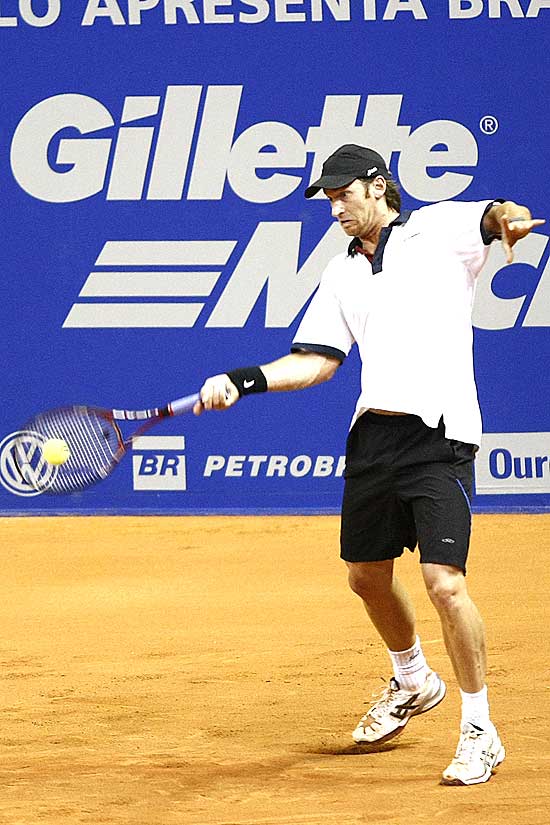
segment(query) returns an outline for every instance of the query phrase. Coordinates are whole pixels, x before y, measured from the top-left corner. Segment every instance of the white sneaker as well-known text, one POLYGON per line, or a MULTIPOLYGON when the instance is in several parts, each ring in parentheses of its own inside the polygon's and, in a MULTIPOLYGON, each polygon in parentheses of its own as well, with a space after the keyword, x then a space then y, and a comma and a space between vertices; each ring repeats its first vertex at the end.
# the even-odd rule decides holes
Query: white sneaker
POLYGON ((360 721, 352 735, 355 743, 382 743, 399 734, 412 716, 421 714, 436 706, 444 698, 446 691, 445 682, 434 672, 430 671, 422 689, 415 691, 402 689, 395 678, 391 679, 389 685, 360 721))
POLYGON ((462 727, 459 741, 454 758, 450 764, 443 773, 441 784, 446 785, 469 785, 483 783, 490 779, 493 769, 505 759, 505 750, 495 728, 491 725, 491 730, 484 730, 470 723, 465 723, 462 727))

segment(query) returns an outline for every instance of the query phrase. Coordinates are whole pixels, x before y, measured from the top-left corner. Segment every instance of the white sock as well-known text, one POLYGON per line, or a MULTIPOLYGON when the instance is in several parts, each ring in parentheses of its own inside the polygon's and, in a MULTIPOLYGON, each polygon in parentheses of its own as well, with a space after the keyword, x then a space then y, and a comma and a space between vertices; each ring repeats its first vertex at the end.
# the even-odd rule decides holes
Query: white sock
POLYGON ((467 693, 461 690, 460 691, 462 702, 462 708, 461 727, 466 723, 470 723, 484 730, 487 730, 493 727, 490 719, 487 687, 485 684, 480 691, 475 693, 467 693))
POLYGON ((427 678, 429 671, 424 655, 421 648, 419 637, 417 635, 415 643, 411 648, 403 651, 388 651, 392 661, 394 671, 394 675, 401 688, 412 691, 420 689, 424 684, 427 678))

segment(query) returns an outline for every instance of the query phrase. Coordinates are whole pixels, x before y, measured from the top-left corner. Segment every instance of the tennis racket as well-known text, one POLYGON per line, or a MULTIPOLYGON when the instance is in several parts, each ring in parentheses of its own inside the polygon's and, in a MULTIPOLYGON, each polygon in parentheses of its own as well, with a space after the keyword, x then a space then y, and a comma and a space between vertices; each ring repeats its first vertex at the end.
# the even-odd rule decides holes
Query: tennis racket
POLYGON ((12 449, 13 463, 24 484, 31 486, 35 491, 56 494, 67 494, 83 490, 107 478, 122 459, 133 442, 162 419, 180 415, 191 411, 200 397, 197 393, 172 401, 163 407, 143 410, 106 409, 81 405, 66 406, 43 412, 33 417, 19 432, 12 449), (68 459, 57 467, 49 464, 42 454, 42 447, 51 438, 64 440, 68 446, 70 454, 68 459), (118 421, 142 422, 129 437, 124 439, 118 421))

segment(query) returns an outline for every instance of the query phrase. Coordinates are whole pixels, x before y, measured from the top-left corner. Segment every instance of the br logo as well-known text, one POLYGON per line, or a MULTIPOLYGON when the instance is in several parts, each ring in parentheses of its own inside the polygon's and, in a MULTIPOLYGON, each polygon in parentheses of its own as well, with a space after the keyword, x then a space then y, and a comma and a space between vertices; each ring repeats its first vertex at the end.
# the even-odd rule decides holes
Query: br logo
POLYGON ((143 436, 135 439, 132 446, 133 451, 133 489, 137 491, 167 491, 182 492, 187 489, 187 484, 185 454, 185 436, 143 436))
POLYGON ((46 462, 42 455, 42 448, 46 439, 41 435, 35 432, 25 430, 14 432, 5 437, 0 444, 0 484, 12 494, 25 497, 38 495, 46 490, 55 478, 59 468, 46 462))

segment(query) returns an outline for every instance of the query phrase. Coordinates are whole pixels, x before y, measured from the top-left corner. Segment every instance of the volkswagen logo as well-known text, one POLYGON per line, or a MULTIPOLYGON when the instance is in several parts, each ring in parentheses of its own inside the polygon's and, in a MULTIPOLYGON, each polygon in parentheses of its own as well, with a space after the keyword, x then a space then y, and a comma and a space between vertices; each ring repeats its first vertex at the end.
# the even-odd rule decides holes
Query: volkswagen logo
POLYGON ((45 461, 42 454, 42 448, 46 438, 38 433, 28 430, 14 432, 5 437, 0 444, 0 482, 4 488, 13 494, 24 497, 35 496, 47 490, 57 475, 58 468, 45 461))

